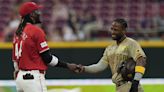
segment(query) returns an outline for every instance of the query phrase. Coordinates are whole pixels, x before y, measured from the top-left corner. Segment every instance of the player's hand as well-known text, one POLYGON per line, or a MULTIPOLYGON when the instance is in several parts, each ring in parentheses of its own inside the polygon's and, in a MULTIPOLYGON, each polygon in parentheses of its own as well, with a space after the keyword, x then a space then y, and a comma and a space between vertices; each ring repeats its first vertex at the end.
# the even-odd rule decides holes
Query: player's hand
POLYGON ((74 72, 76 72, 78 69, 78 65, 73 63, 67 63, 67 65, 68 69, 74 72))
POLYGON ((78 66, 77 64, 76 70, 75 68, 74 72, 79 73, 80 73, 84 72, 84 68, 85 69, 83 65, 79 64, 78 66))
POLYGON ((129 92, 138 92, 138 88, 139 82, 140 81, 134 80, 132 81, 132 85, 129 92))
POLYGON ((72 71, 76 73, 79 73, 83 71, 84 69, 85 68, 81 65, 78 65, 73 63, 69 64, 71 63, 67 63, 68 68, 72 71))

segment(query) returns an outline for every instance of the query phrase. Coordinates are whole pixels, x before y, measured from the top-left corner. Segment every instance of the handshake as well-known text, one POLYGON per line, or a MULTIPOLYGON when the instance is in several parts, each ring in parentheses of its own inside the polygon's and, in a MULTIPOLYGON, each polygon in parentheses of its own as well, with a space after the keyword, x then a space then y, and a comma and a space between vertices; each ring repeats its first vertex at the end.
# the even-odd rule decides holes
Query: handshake
POLYGON ((80 73, 84 72, 85 69, 83 65, 80 64, 68 63, 67 64, 68 69, 76 73, 80 73))

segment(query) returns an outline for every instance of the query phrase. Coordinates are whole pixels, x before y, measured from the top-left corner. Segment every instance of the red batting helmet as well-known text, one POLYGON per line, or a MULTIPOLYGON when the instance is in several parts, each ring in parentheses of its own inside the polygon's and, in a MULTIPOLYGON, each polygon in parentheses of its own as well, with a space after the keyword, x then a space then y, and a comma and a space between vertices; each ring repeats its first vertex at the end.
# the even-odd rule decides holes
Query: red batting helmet
POLYGON ((38 5, 34 2, 27 2, 23 3, 20 7, 19 12, 19 14, 23 17, 32 12, 35 10, 36 10, 42 7, 43 6, 38 5))

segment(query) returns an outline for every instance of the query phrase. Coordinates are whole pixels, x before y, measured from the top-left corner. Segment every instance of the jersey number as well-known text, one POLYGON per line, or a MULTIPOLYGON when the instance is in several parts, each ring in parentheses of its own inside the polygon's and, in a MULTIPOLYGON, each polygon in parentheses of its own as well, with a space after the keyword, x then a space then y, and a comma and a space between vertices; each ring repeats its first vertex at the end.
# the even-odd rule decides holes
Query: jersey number
POLYGON ((18 60, 21 56, 22 52, 22 42, 21 40, 20 45, 18 49, 18 43, 15 44, 15 55, 18 60))

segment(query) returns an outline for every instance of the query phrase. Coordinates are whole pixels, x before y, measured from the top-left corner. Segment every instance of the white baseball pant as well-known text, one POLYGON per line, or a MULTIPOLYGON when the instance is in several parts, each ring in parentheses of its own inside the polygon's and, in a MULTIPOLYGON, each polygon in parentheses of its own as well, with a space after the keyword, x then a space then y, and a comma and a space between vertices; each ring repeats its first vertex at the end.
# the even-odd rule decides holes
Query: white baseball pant
POLYGON ((45 81, 45 74, 39 72, 39 70, 35 70, 27 71, 20 70, 17 76, 16 81, 16 87, 18 92, 47 92, 47 89, 45 81), (23 75, 27 75, 25 74, 29 73, 34 76, 34 79, 23 79, 23 75))

